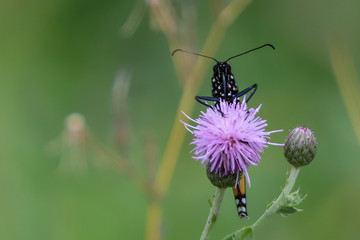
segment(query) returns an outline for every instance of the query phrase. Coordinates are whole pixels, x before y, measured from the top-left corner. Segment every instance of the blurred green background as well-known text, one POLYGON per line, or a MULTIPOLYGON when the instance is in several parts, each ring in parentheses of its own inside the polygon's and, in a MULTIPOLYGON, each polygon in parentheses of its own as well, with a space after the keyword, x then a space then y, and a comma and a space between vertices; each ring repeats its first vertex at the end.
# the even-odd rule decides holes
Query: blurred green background
MULTIPOLYGON (((111 95, 116 74, 121 68, 131 72, 131 83, 126 103, 132 133, 126 155, 142 171, 147 171, 144 161, 144 141, 150 135, 159 159, 163 155, 178 107, 183 84, 178 81, 171 59, 168 43, 164 34, 150 27, 149 9, 145 8, 143 18, 133 35, 128 38, 121 36, 121 29, 133 8, 134 2, 107 0, 103 1, 65 0, 39 1, 1 0, 0 5, 0 158, 0 239, 143 239, 145 234, 145 222, 148 198, 135 187, 128 177, 114 168, 96 164, 95 157, 86 157, 87 169, 79 171, 58 171, 65 151, 60 145, 60 155, 49 150, 49 144, 61 141, 65 118, 75 111, 84 116, 89 131, 111 148, 121 153, 114 140, 114 115, 111 95)), ((220 60, 266 43, 271 43, 277 47, 276 51, 265 49, 230 61, 239 88, 244 88, 256 82, 260 87, 250 103, 251 108, 263 104, 260 115, 269 122, 268 130, 285 129, 283 133, 274 134, 272 142, 282 142, 291 128, 304 124, 314 131, 318 141, 318 154, 315 161, 301 171, 297 183, 308 196, 301 206, 303 212, 288 217, 272 216, 255 233, 256 239, 358 239, 360 235, 359 223, 360 219, 360 153, 359 144, 339 91, 330 63, 328 49, 329 40, 335 36, 344 39, 351 52, 355 66, 359 70, 360 50, 360 2, 355 0, 337 1, 295 1, 253 1, 230 27, 214 57, 220 60)), ((191 159, 191 135, 187 135, 171 186, 163 204, 162 239, 198 239, 204 226, 209 210, 207 199, 212 197, 214 189, 209 183, 200 164, 191 159)), ((261 215, 268 203, 278 195, 290 167, 283 157, 281 147, 270 146, 263 155, 261 165, 249 169, 253 185, 248 191, 248 209, 250 220, 239 220, 231 191, 227 191, 223 204, 221 215, 211 234, 211 239, 220 239, 244 224, 250 224, 261 215)), ((190 0, 173 1, 175 8, 187 3, 195 8, 197 36, 194 49, 200 52, 214 18, 207 0, 193 4, 190 0)), ((211 72, 209 67, 199 95, 209 95, 211 72)), ((196 103, 194 117, 205 107, 196 103)))

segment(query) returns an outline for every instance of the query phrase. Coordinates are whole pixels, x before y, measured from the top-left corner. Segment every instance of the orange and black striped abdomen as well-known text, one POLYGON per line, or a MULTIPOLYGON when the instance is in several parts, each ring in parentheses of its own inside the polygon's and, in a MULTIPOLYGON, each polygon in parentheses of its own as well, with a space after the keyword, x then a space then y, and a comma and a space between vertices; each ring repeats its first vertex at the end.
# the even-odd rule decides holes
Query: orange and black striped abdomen
POLYGON ((236 205, 238 214, 240 218, 248 218, 246 203, 246 182, 244 174, 243 173, 238 183, 234 188, 233 186, 233 191, 236 205))

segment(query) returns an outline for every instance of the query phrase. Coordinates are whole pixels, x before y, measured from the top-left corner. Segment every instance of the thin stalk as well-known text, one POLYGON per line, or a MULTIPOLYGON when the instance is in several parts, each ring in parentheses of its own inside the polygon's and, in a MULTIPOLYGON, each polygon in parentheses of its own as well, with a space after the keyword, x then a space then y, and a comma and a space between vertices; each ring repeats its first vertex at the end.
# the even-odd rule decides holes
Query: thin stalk
POLYGON ((200 240, 204 240, 208 238, 209 235, 211 230, 219 216, 221 205, 224 195, 226 188, 216 188, 215 194, 212 206, 210 210, 210 212, 200 239, 200 240))

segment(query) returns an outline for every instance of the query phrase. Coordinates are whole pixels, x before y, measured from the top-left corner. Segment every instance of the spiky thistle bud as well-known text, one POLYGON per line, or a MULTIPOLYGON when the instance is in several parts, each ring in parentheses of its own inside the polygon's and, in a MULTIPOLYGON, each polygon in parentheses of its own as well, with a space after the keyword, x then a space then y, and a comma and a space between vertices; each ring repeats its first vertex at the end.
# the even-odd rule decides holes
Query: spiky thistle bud
POLYGON ((309 164, 314 158, 316 154, 317 150, 317 142, 315 138, 314 133, 308 128, 303 126, 299 126, 292 130, 287 137, 284 148, 284 154, 289 163, 296 167, 301 167, 309 164))

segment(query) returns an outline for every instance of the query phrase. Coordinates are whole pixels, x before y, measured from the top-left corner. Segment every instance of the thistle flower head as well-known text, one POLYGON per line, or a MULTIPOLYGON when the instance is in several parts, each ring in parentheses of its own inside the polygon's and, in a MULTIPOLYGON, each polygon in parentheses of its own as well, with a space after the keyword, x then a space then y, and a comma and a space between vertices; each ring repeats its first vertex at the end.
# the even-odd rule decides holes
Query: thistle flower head
POLYGON ((303 126, 299 126, 292 130, 287 137, 284 148, 284 153, 285 157, 293 166, 298 167, 304 166, 310 163, 314 158, 316 154, 317 150, 317 142, 315 138, 314 133, 308 128, 303 126))
POLYGON ((270 134, 276 132, 283 131, 279 130, 266 132, 265 128, 267 125, 266 120, 262 120, 259 116, 256 116, 260 109, 261 105, 255 109, 251 108, 247 110, 247 105, 244 98, 242 102, 235 101, 231 103, 224 101, 220 101, 215 108, 208 108, 206 112, 201 112, 201 115, 196 120, 192 119, 184 113, 183 114, 197 125, 195 126, 182 122, 188 130, 194 135, 194 140, 190 143, 195 145, 193 151, 195 155, 193 158, 198 160, 212 172, 217 174, 221 177, 242 172, 250 185, 249 177, 247 171, 250 165, 257 165, 261 158, 259 153, 264 151, 264 148, 268 145, 284 145, 269 142, 270 134))

